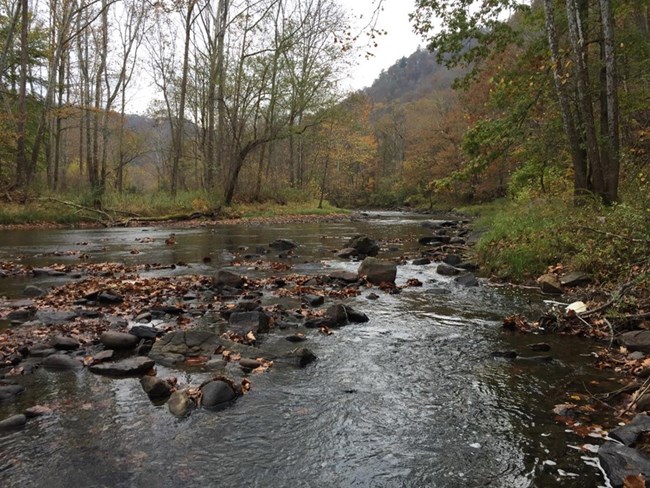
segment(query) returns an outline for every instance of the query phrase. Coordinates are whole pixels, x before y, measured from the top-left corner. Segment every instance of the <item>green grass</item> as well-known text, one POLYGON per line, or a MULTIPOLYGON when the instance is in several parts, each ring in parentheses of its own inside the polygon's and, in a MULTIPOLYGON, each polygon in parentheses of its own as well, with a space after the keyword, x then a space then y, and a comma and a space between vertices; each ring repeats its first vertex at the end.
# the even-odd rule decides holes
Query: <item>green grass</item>
POLYGON ((476 257, 487 272, 498 278, 518 281, 533 278, 545 272, 549 266, 562 264, 574 270, 585 271, 600 281, 617 281, 624 280, 647 269, 650 264, 650 201, 643 193, 627 193, 624 202, 608 208, 592 201, 580 207, 574 206, 570 195, 539 198, 526 197, 517 201, 505 200, 482 206, 460 209, 471 215, 477 216, 476 228, 485 230, 475 249, 476 257))
MULTIPOLYGON (((173 198, 167 193, 158 192, 153 194, 106 194, 102 201, 102 208, 117 221, 131 214, 144 217, 171 217, 198 212, 215 215, 222 218, 265 217, 296 215, 325 215, 348 212, 331 205, 327 202, 323 202, 323 208, 318 208, 318 200, 301 199, 284 203, 278 203, 274 201, 262 203, 236 203, 229 207, 223 207, 219 199, 214 198, 204 192, 183 192, 173 198)), ((33 199, 27 204, 4 203, 0 205, 0 225, 32 224, 36 225, 45 224, 71 225, 96 222, 101 215, 90 210, 93 206, 93 197, 89 194, 67 194, 65 195, 52 195, 55 201, 46 196, 33 199), (87 207, 87 210, 65 205, 63 201, 87 207)))

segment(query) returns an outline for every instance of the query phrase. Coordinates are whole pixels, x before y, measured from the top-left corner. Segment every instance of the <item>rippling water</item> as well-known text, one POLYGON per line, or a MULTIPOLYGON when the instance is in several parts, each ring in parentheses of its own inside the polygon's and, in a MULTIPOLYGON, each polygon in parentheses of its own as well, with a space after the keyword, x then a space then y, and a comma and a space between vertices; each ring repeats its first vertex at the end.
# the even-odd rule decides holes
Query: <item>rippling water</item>
MULTIPOLYGON (((525 309, 538 298, 486 287, 463 289, 435 273, 435 267, 400 266, 397 284, 417 276, 426 286, 407 289, 400 295, 382 294, 378 301, 369 301, 363 295, 352 300, 352 306, 368 314, 371 322, 342 328, 330 337, 307 330, 308 344, 320 359, 305 369, 272 368, 268 373, 252 376, 253 390, 230 408, 219 412, 197 411, 186 419, 174 419, 164 406, 153 406, 135 379, 109 379, 84 372, 61 374, 42 370, 18 379, 28 390, 16 402, 0 405, 0 419, 36 404, 52 406, 56 414, 29 421, 24 430, 0 436, 0 486, 105 487, 253 486, 276 487, 577 487, 606 485, 590 456, 576 448, 590 441, 576 437, 554 422, 551 407, 562 392, 599 375, 580 354, 589 353, 590 344, 567 338, 543 338, 552 344, 553 364, 507 362, 491 358, 492 350, 525 348, 525 343, 540 342, 540 337, 505 336, 499 331, 502 316, 525 309), (430 287, 450 287, 452 294, 437 295, 426 293, 430 287)), ((170 230, 52 231, 45 236, 19 232, 0 245, 0 261, 22 254, 24 262, 45 265, 61 260, 48 252, 84 247, 98 250, 91 256, 94 261, 186 262, 192 265, 177 272, 208 272, 227 261, 242 246, 255 247, 279 237, 295 238, 302 246, 295 261, 298 271, 318 272, 325 258, 328 266, 352 269, 357 265, 334 260, 329 248, 339 247, 344 237, 363 232, 395 242, 394 256, 409 250, 414 244, 399 239, 427 234, 414 217, 384 216, 366 221, 268 227, 223 227, 175 231, 179 245, 170 250, 155 242, 142 247, 141 255, 128 254, 141 234, 163 239, 170 230), (203 255, 214 257, 212 265, 199 264, 203 255)), ((175 375, 184 383, 197 384, 211 375, 201 370, 179 371, 159 367, 159 375, 175 375)), ((0 282, 9 296, 25 283, 0 282)), ((242 374, 233 366, 234 377, 242 374)))

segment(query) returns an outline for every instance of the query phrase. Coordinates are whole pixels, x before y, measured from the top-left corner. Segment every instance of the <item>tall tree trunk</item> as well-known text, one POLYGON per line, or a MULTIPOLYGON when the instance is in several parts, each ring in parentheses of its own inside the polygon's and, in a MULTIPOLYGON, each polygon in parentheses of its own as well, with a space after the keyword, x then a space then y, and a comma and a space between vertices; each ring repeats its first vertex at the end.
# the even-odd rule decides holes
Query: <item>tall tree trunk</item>
POLYGON ((28 0, 21 0, 21 37, 20 60, 20 72, 18 102, 18 111, 16 127, 16 143, 17 147, 16 170, 16 184, 19 189, 26 189, 28 182, 28 163, 26 151, 26 136, 25 132, 26 112, 26 98, 28 67, 28 33, 29 21, 28 0))
POLYGON ((575 67, 578 99, 578 106, 582 123, 582 131, 584 135, 585 147, 593 181, 591 190, 596 194, 602 197, 605 193, 603 166, 599 146, 593 110, 593 103, 591 94, 588 67, 586 60, 586 45, 583 32, 576 0, 566 0, 569 31, 575 67))
POLYGON ((609 165, 605 170, 605 201, 611 203, 618 200, 618 191, 620 167, 619 144, 620 133, 619 122, 618 85, 616 58, 616 48, 613 19, 610 0, 600 0, 600 5, 605 51, 606 83, 607 113, 609 165))
POLYGON ((182 74, 180 90, 179 111, 178 109, 176 129, 177 134, 175 140, 176 145, 174 152, 172 163, 171 188, 171 194, 175 197, 178 190, 180 163, 183 147, 183 139, 185 116, 184 114, 187 88, 189 64, 189 52, 191 37, 191 28, 193 12, 196 0, 190 0, 187 8, 187 12, 185 18, 185 35, 182 74))
POLYGON ((545 23, 553 68, 553 76, 556 93, 560 107, 565 132, 568 140, 574 173, 574 193, 577 202, 583 197, 585 192, 589 190, 588 177, 588 168, 584 153, 581 148, 580 139, 570 101, 565 82, 566 76, 564 69, 564 64, 560 54, 553 4, 553 0, 544 0, 545 23))

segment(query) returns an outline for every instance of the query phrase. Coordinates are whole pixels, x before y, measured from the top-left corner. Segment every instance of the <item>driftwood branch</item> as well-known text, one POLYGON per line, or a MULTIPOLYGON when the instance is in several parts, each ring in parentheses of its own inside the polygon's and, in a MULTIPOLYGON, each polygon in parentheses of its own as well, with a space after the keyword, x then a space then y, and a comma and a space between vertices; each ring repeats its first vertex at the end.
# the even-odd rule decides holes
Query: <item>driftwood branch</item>
POLYGON ((582 226, 578 226, 577 228, 604 235, 608 237, 634 242, 650 244, 650 239, 645 239, 633 238, 628 236, 624 236, 596 229, 590 227, 582 226))
POLYGON ((618 291, 614 294, 610 300, 604 304, 594 309, 587 312, 581 313, 582 318, 591 316, 603 311, 610 307, 622 298, 630 287, 635 283, 631 282, 627 282, 620 287, 618 291))
POLYGON ((97 214, 103 217, 106 220, 98 219, 91 219, 101 223, 102 225, 109 226, 113 224, 114 220, 108 213, 100 209, 89 207, 72 202, 58 199, 51 197, 43 198, 43 200, 49 201, 57 203, 81 210, 97 214))

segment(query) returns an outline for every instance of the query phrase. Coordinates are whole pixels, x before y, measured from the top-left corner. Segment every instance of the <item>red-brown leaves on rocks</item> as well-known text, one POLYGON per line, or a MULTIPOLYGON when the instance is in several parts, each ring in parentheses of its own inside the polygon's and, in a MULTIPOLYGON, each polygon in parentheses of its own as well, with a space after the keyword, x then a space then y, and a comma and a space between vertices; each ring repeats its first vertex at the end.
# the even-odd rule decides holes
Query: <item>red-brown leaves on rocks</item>
POLYGON ((334 332, 330 330, 327 326, 324 325, 319 328, 319 330, 320 332, 325 335, 330 336, 334 334, 334 332))
POLYGON ((624 481, 623 488, 646 488, 646 480, 642 474, 635 475, 637 476, 630 475, 625 477, 624 481))
POLYGON ((422 287, 423 285, 423 283, 419 280, 415 278, 411 278, 413 279, 409 279, 404 286, 407 287, 422 287))

